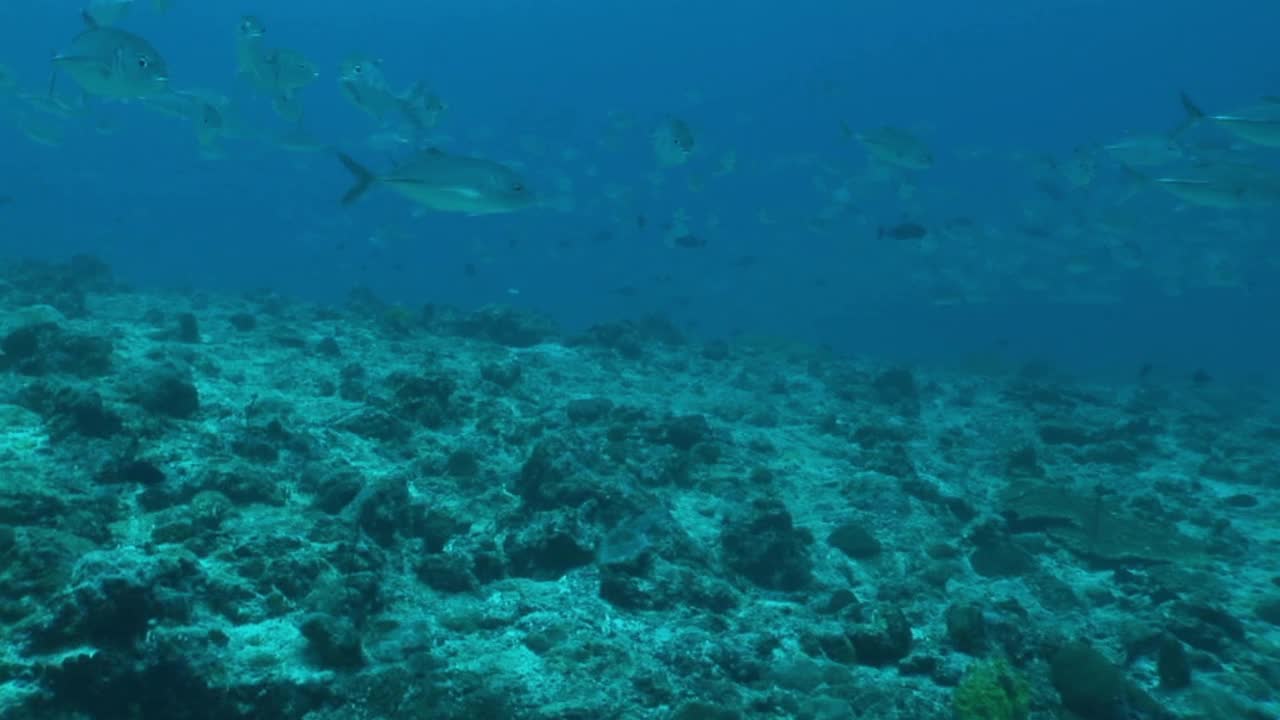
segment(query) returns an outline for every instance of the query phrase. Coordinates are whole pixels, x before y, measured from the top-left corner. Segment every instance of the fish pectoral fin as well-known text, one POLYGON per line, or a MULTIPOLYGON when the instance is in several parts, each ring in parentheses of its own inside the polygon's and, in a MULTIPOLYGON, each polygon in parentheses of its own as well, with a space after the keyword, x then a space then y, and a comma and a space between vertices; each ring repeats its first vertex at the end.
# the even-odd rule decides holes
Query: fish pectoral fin
POLYGON ((462 186, 463 187, 450 187, 444 188, 446 191, 467 199, 476 199, 482 197, 482 194, 474 188, 462 186))

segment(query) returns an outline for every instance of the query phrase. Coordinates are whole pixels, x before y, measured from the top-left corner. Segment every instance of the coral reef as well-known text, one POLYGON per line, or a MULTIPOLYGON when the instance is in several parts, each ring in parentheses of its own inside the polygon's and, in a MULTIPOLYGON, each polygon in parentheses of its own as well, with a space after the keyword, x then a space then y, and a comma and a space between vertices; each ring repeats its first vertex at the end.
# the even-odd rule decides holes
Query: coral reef
POLYGON ((264 293, 227 296, 147 293, 123 287, 101 261, 80 257, 65 264, 16 263, 0 270, 0 624, 0 716, 7 718, 303 719, 400 718, 624 719, 837 718, 1020 720, 1034 718, 1275 718, 1280 711, 1280 591, 1274 518, 1280 517, 1280 409, 1259 390, 1212 382, 1098 382, 1031 372, 892 366, 769 342, 702 342, 653 317, 571 332, 521 309, 396 308, 360 291, 343 307, 319 307, 264 293))

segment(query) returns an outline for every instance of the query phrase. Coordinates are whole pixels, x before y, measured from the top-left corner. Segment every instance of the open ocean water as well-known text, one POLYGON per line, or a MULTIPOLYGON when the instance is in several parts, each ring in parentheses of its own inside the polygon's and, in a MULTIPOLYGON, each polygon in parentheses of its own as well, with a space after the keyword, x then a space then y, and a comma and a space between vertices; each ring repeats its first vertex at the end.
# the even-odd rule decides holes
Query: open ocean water
POLYGON ((841 720, 1275 720, 1280 717, 1280 149, 1280 5, 1257 2, 878 2, 276 2, 259 5, 167 0, 3 0, 0 24, 0 719, 841 720))

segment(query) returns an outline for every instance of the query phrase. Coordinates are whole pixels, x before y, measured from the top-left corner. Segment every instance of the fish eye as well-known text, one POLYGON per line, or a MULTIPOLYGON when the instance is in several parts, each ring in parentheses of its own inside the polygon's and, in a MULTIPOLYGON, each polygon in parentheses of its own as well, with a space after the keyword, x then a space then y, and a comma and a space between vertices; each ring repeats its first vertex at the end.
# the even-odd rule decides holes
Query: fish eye
POLYGON ((137 60, 137 64, 140 69, 144 69, 148 68, 150 64, 150 60, 145 56, 138 56, 137 60))
POLYGON ((363 70, 363 66, 359 64, 355 64, 352 69, 355 74, 362 74, 363 70))

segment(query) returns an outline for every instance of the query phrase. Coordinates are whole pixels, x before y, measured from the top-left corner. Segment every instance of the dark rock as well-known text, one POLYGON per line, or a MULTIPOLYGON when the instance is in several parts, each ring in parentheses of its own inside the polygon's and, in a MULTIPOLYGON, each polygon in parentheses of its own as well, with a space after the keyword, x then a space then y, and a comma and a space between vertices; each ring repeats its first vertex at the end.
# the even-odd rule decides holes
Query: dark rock
POLYGON ((510 389, 519 381, 522 375, 521 366, 516 363, 487 363, 481 369, 481 378, 504 389, 510 389))
POLYGON ((1087 445, 1098 442, 1099 438, 1089 431, 1083 428, 1061 425, 1044 425, 1039 428, 1040 439, 1046 444, 1053 445, 1062 445, 1066 444, 1080 446, 1087 445))
POLYGON ((230 449, 235 455, 251 462, 267 465, 275 463, 280 458, 280 449, 274 444, 262 438, 249 435, 234 439, 231 443, 230 449))
POLYGON ((1160 644, 1157 657, 1157 671, 1160 681, 1160 686, 1165 689, 1174 690, 1188 687, 1191 683, 1191 663, 1184 647, 1178 640, 1165 634, 1160 644))
POLYGON ((316 352, 323 357, 335 358, 341 356, 342 352, 340 347, 335 338, 328 336, 319 341, 316 346, 316 352))
POLYGON ((791 515, 779 500, 759 500, 754 502, 746 513, 726 521, 720 539, 726 565, 762 588, 787 591, 801 590, 812 582, 812 560, 808 550, 814 539, 808 531, 793 526, 791 515))
POLYGON ((970 603, 968 604, 953 604, 948 607, 945 616, 948 639, 956 649, 969 655, 981 656, 987 648, 987 635, 985 618, 981 606, 970 603))
POLYGON ((1031 444, 1020 448, 1010 453, 1006 463, 1006 470, 1011 477, 1020 478, 1039 478, 1044 476, 1045 472, 1039 461, 1035 447, 1031 444))
POLYGON ((20 327, 10 332, 0 342, 0 350, 6 357, 9 362, 19 362, 29 360, 37 354, 41 345, 41 334, 57 333, 57 326, 53 324, 36 324, 20 327))
POLYGON ((849 557, 856 560, 868 559, 878 556, 882 551, 881 543, 860 524, 850 521, 842 524, 833 530, 827 539, 828 544, 840 550, 849 557))
POLYGON ((416 504, 412 509, 410 526, 407 532, 408 537, 423 540, 423 553, 434 554, 442 552, 451 540, 466 531, 469 526, 442 512, 429 510, 422 506, 416 504))
POLYGON ((914 375, 910 370, 903 368, 898 368, 882 372, 873 382, 873 387, 878 401, 882 404, 896 407, 910 415, 916 415, 919 411, 919 395, 914 375))
POLYGON ((413 510, 406 482, 402 479, 387 479, 369 490, 361 500, 357 515, 358 525, 370 538, 383 547, 390 547, 398 534, 407 535, 413 523, 413 510))
POLYGON ((479 587, 478 581, 470 571, 465 556, 450 554, 438 554, 427 556, 421 559, 416 569, 417 576, 424 584, 438 591, 448 593, 458 593, 474 591, 479 587))
POLYGON ((510 572, 514 576, 550 581, 559 579, 572 570, 592 564, 595 554, 584 530, 573 521, 558 515, 543 513, 535 520, 525 524, 519 532, 507 536, 503 546, 510 572))
POLYGON ((455 323, 454 331, 463 336, 487 340, 509 347, 522 348, 534 346, 556 335, 559 331, 554 321, 544 316, 526 311, 504 306, 488 306, 475 311, 455 323))
POLYGON ((530 509, 540 510, 577 507, 604 494, 590 468, 586 468, 567 443, 557 438, 552 438, 538 443, 522 467, 514 487, 516 493, 530 509))
POLYGON ((450 378, 443 375, 417 376, 404 373, 394 373, 386 379, 393 392, 393 412, 403 420, 416 422, 428 428, 437 429, 444 426, 452 417, 450 402, 452 396, 456 389, 456 383, 450 378))
POLYGON ((166 475, 150 461, 129 459, 110 463, 99 472, 96 478, 97 482, 105 484, 134 484, 146 486, 158 484, 166 480, 166 475))
POLYGON ((336 428, 368 439, 391 443, 400 443, 407 442, 412 436, 412 430, 407 424, 381 410, 366 409, 346 417, 335 424, 336 428))
POLYGON ((177 324, 176 337, 178 341, 185 343, 199 343, 201 340, 197 318, 193 313, 180 313, 177 317, 177 324))
POLYGON ((474 452, 468 449, 458 449, 451 453, 446 463, 446 471, 449 476, 466 478, 473 477, 479 474, 480 470, 479 460, 474 452))
POLYGON ((124 650, 132 649, 147 632, 152 621, 161 619, 170 613, 148 580, 154 581, 155 568, 137 568, 138 572, 108 572, 80 584, 50 611, 47 623, 36 629, 31 636, 31 649, 41 653, 83 645, 124 650))
POLYGON ((272 506, 281 506, 285 504, 286 495, 277 478, 272 474, 239 469, 234 472, 211 470, 201 474, 195 486, 201 490, 213 491, 219 493, 237 505, 259 503, 272 506))
POLYGON ((912 633, 910 624, 900 608, 890 605, 883 605, 875 609, 871 621, 853 630, 848 633, 859 664, 877 667, 882 667, 896 663, 909 655, 912 647, 912 633))
POLYGON ((358 473, 351 471, 327 474, 319 478, 313 478, 311 483, 313 495, 312 506, 329 515, 336 515, 351 503, 357 496, 363 487, 364 481, 358 473))
POLYGON ((571 400, 566 407, 566 413, 569 419, 576 424, 590 424, 603 419, 612 411, 614 405, 608 398, 594 397, 571 400))
POLYGON ((242 696, 224 687, 214 688, 203 668, 197 669, 191 640, 182 647, 158 647, 140 658, 137 653, 114 652, 85 652, 70 654, 41 667, 41 681, 45 697, 36 702, 34 717, 141 718, 183 718, 187 720, 220 720, 242 717, 247 706, 260 717, 285 717, 306 708, 317 709, 319 698, 305 685, 271 687, 250 685, 242 696))
POLYGON ((687 451, 700 442, 704 442, 712 438, 712 430, 705 417, 699 414, 672 417, 667 420, 663 427, 663 436, 664 442, 678 449, 687 451))
POLYGON ((156 367, 138 384, 135 396, 136 402, 151 413, 177 419, 188 419, 198 411, 200 403, 198 390, 187 374, 171 367, 156 367))
POLYGON ((970 555, 969 560, 971 566, 976 573, 984 577, 994 578, 1017 577, 1033 571, 1037 566, 1034 557, 1018 545, 999 528, 992 525, 985 525, 975 530, 972 539, 977 547, 970 555))
POLYGON ((1280 627, 1280 596, 1263 599, 1255 608, 1254 614, 1257 618, 1274 626, 1280 627))
POLYGON ((1169 631, 1179 639, 1195 648, 1209 653, 1220 654, 1226 652, 1233 644, 1245 641, 1245 628, 1242 621, 1223 609, 1207 605, 1192 603, 1179 603, 1174 606, 1169 631))
POLYGON ((1234 494, 1224 499, 1224 504, 1229 507, 1238 508, 1249 508, 1256 507, 1259 503, 1258 499, 1255 495, 1243 494, 1234 494))
POLYGON ((1051 681, 1066 708, 1082 718, 1114 718, 1129 717, 1162 718, 1173 717, 1141 690, 1129 682, 1120 669, 1099 652, 1086 644, 1077 641, 1057 651, 1050 660, 1051 681))
POLYGON ((83 378, 101 377, 111 372, 113 345, 109 339, 66 332, 53 323, 41 323, 18 328, 0 340, 0 366, 28 376, 39 376, 49 374, 65 374, 83 378))
POLYGON ((73 434, 95 438, 107 438, 123 431, 123 421, 120 416, 105 405, 98 393, 65 386, 60 386, 38 383, 25 388, 18 398, 19 404, 41 415, 46 421, 52 438, 60 439, 73 434))
POLYGON ((236 313, 230 316, 229 321, 233 328, 241 332, 250 332, 257 328, 257 320, 255 316, 249 313, 240 312, 242 313, 236 313))
POLYGON ((365 662, 361 639, 358 633, 350 623, 317 613, 311 615, 304 620, 299 628, 301 635, 308 641, 307 652, 312 662, 322 668, 332 670, 352 670, 362 667, 365 662))

